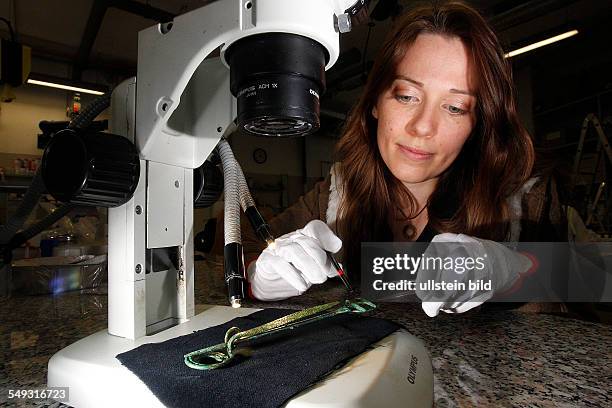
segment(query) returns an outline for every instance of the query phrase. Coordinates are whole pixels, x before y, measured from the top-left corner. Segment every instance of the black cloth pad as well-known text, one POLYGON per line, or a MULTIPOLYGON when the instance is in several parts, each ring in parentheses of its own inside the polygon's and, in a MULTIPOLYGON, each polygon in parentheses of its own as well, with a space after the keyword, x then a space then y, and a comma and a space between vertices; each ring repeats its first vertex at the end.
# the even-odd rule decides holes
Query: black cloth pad
POLYGON ((400 326, 387 320, 351 314, 340 315, 325 321, 308 325, 280 334, 264 337, 252 343, 252 355, 248 357, 238 357, 231 365, 213 370, 196 370, 185 366, 183 356, 189 352, 223 342, 225 332, 233 326, 246 330, 294 312, 286 309, 265 309, 244 317, 234 319, 229 322, 160 343, 145 344, 133 350, 117 355, 118 360, 143 381, 157 398, 168 407, 209 407, 220 408, 253 407, 262 408, 279 406, 298 393, 304 390, 347 361, 367 349, 370 345, 397 330, 400 326))

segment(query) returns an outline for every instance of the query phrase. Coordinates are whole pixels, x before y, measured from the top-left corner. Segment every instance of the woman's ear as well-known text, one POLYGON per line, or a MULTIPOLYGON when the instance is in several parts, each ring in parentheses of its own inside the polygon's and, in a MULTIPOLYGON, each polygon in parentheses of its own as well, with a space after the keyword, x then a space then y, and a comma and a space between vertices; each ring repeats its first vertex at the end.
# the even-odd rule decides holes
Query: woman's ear
POLYGON ((372 115, 375 119, 378 119, 378 114, 376 106, 374 106, 371 111, 372 115))

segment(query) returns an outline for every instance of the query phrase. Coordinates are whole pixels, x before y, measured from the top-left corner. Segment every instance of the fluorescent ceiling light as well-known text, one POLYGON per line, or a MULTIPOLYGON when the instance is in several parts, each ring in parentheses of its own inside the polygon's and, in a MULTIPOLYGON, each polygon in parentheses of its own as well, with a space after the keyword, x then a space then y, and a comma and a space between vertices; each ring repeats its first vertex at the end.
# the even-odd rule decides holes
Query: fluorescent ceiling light
POLYGON ((72 91, 76 92, 92 94, 97 95, 102 95, 105 93, 90 89, 60 84, 51 82, 43 81, 32 79, 28 79, 27 82, 29 84, 39 85, 44 86, 72 91))
POLYGON ((576 29, 552 37, 529 45, 512 51, 503 55, 507 58, 510 58, 520 54, 525 53, 530 51, 553 43, 573 36, 579 33, 576 29))

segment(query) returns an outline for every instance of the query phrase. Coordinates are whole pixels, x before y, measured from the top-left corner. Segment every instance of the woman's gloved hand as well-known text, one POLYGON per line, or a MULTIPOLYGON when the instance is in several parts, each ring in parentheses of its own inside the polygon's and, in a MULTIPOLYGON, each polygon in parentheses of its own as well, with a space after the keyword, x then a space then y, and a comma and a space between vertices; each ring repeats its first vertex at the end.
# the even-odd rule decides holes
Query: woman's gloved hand
POLYGON ((333 266, 326 251, 333 253, 338 252, 342 246, 342 242, 322 220, 312 220, 303 228, 279 237, 261 253, 257 260, 249 265, 247 271, 251 292, 257 299, 266 301, 279 300, 302 294, 313 284, 323 283, 328 277, 336 276, 337 272, 333 266))
POLYGON ((425 258, 440 258, 443 262, 430 262, 428 266, 422 264, 417 272, 416 283, 416 294, 422 302, 422 308, 428 316, 433 317, 441 311, 449 313, 463 313, 483 303, 498 294, 511 288, 520 276, 531 270, 533 266, 531 259, 524 255, 496 242, 477 238, 462 234, 443 233, 435 236, 424 254, 425 258), (419 287, 429 281, 452 283, 457 282, 465 284, 465 290, 423 290, 419 287), (491 282, 491 288, 470 288, 469 281, 475 282, 480 281, 491 282), (452 266, 448 269, 443 266, 452 266))

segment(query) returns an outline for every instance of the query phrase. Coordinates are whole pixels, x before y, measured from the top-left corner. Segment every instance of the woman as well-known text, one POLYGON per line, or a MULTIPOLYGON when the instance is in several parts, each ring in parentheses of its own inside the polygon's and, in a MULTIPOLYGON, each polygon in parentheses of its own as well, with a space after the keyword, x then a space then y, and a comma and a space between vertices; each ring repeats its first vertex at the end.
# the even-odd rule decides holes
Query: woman
MULTIPOLYGON (((477 12, 461 2, 418 6, 399 18, 377 57, 361 98, 347 120, 346 127, 337 147, 337 163, 328 179, 271 222, 278 238, 274 247, 267 248, 247 267, 252 294, 261 300, 274 300, 300 294, 310 286, 336 274, 327 257, 327 252, 335 253, 343 246, 343 263, 353 278, 359 274, 360 246, 362 242, 389 241, 428 241, 443 242, 460 240, 491 245, 496 241, 534 240, 538 238, 537 226, 559 207, 557 201, 544 204, 545 191, 555 187, 546 180, 531 178, 534 161, 534 147, 517 114, 510 66, 496 36, 477 12)), ((521 255, 505 253, 521 273, 531 264, 521 255)), ((440 310, 452 311, 441 304, 426 312, 434 316, 440 310)), ((503 281, 504 285, 516 278, 516 270, 503 281)), ((253 239, 245 239, 247 251, 253 239)), ((249 255, 258 255, 260 246, 249 255)))

